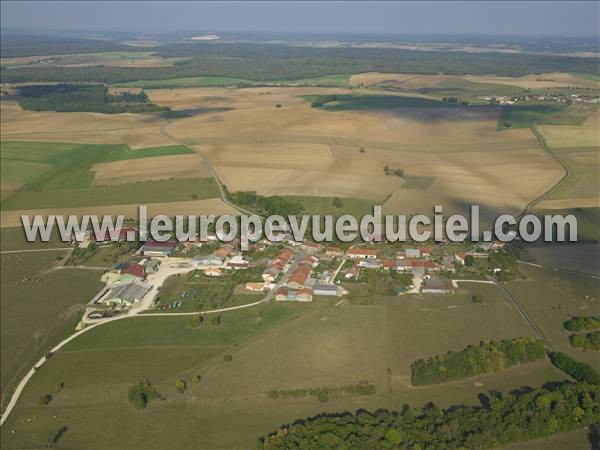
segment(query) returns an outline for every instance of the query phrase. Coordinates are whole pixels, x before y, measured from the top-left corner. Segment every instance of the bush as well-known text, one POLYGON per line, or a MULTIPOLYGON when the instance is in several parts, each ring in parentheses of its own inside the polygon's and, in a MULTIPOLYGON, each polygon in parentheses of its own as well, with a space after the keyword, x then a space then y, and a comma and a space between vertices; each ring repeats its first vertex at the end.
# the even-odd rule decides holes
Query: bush
POLYGON ((41 405, 47 405, 51 402, 53 398, 49 393, 38 398, 38 404, 41 405))
POLYGON ((333 202, 332 200, 332 205, 337 208, 341 208, 343 205, 343 201, 338 197, 334 197, 333 202))
POLYGON ((563 325, 568 331, 577 332, 585 330, 591 330, 595 329, 600 328, 600 317, 594 316, 584 316, 582 317, 574 317, 569 320, 564 322, 563 325))
POLYGON ((139 409, 143 409, 147 407, 149 402, 154 399, 162 399, 162 398, 150 381, 146 380, 147 381, 140 382, 129 389, 128 396, 129 402, 134 406, 139 409))
POLYGON ((224 354, 223 360, 227 362, 231 362, 233 360, 233 356, 230 354, 226 354, 225 356, 224 354))
POLYGON ((178 379, 175 383, 176 390, 180 393, 184 393, 186 391, 187 387, 187 385, 185 381, 180 379, 178 379))
POLYGON ((202 324, 204 320, 204 317, 201 315, 195 315, 190 317, 190 325, 192 328, 196 328, 202 324))
POLYGON ((222 316, 218 315, 211 318, 211 324, 214 326, 220 326, 221 324, 221 317, 222 316))
POLYGON ((58 442, 63 435, 68 431, 68 427, 67 426, 63 426, 58 430, 52 434, 46 447, 49 448, 51 447, 58 442))
POLYGON ((465 264, 465 266, 471 267, 475 265, 475 260, 474 256, 470 255, 466 255, 464 260, 465 264))

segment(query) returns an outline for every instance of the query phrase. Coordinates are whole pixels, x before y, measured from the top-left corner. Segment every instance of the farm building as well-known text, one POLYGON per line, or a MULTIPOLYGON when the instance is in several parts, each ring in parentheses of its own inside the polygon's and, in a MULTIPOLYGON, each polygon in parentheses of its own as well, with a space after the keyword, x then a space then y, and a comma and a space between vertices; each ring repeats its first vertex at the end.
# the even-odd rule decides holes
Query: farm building
POLYGON ((406 248, 405 251, 406 258, 419 258, 421 257, 421 253, 419 249, 413 248, 406 248))
POLYGON ((144 266, 146 273, 155 273, 158 269, 160 265, 160 261, 155 259, 149 259, 144 262, 144 266))
POLYGON ((147 292, 151 289, 152 286, 140 280, 136 280, 129 283, 123 283, 111 286, 108 293, 103 299, 99 300, 99 303, 114 305, 130 306, 133 303, 141 300, 147 292))
POLYGON ((321 247, 319 244, 310 241, 306 241, 299 245, 299 249, 306 252, 311 253, 315 253, 319 251, 321 247))
POLYGON ((359 261, 357 265, 362 268, 375 269, 377 269, 383 267, 382 261, 378 259, 369 258, 367 259, 363 259, 359 261))
POLYGON ((284 287, 280 287, 275 293, 275 299, 278 301, 300 301, 307 302, 312 301, 313 297, 313 290, 309 288, 292 289, 288 289, 284 287))
POLYGON ((454 256, 454 261, 457 263, 464 265, 465 263, 465 259, 467 255, 467 253, 465 252, 456 252, 454 256))
POLYGON ((123 267, 121 271, 121 275, 130 275, 137 278, 142 279, 144 279, 146 276, 145 270, 143 265, 135 263, 130 263, 132 264, 127 264, 123 267))
POLYGON ((349 258, 356 259, 377 259, 377 250, 371 249, 355 248, 351 248, 345 253, 349 258))
MULTIPOLYGON (((116 239, 120 242, 129 241, 134 241, 138 232, 137 228, 133 227, 124 227, 117 230, 118 238, 116 239)), ((96 231, 91 234, 91 239, 97 242, 102 242, 111 241, 112 239, 109 231, 96 231)))
POLYGON ((223 262, 223 260, 218 257, 214 255, 202 255, 204 256, 199 256, 192 259, 192 263, 199 266, 221 266, 223 262))
POLYGON ((337 257, 343 257, 344 255, 344 253, 340 248, 336 247, 327 247, 325 252, 326 256, 337 257))
POLYGON ((456 289, 455 285, 452 280, 439 278, 432 278, 424 280, 422 288, 422 293, 438 294, 443 293, 452 293, 456 289))
POLYGON ((147 256, 164 257, 170 256, 173 252, 177 246, 177 242, 173 240, 162 242, 152 240, 148 240, 142 247, 142 251, 143 255, 147 256))
POLYGON ((249 291, 259 292, 263 291, 265 287, 265 283, 263 282, 247 282, 245 285, 245 289, 249 291))
POLYGON ((222 271, 218 268, 209 268, 205 270, 204 269, 204 274, 208 276, 217 277, 221 276, 222 275, 222 271))
POLYGON ((249 261, 243 259, 243 257, 239 255, 233 257, 227 262, 227 266, 236 269, 247 269, 249 266, 249 261))
POLYGON ((310 268, 309 268, 304 265, 300 265, 294 272, 287 281, 286 286, 291 289, 298 289, 304 286, 309 277, 311 272, 310 268))
POLYGON ((314 295, 329 296, 340 296, 341 294, 337 286, 333 284, 327 284, 315 283, 312 288, 314 295))
POLYGON ((261 276, 263 280, 270 282, 273 282, 277 277, 281 271, 281 270, 275 267, 270 267, 265 270, 261 276))

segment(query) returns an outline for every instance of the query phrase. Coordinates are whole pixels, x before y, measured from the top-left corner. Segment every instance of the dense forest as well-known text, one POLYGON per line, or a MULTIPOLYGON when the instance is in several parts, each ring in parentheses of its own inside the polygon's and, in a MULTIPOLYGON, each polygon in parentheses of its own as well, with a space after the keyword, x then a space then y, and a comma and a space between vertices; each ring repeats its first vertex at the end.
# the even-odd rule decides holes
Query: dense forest
POLYGON ((597 60, 593 58, 524 54, 476 53, 399 50, 400 49, 328 48, 298 47, 284 45, 245 43, 178 43, 163 46, 156 49, 158 55, 165 57, 182 57, 191 58, 170 66, 150 68, 109 67, 104 66, 74 67, 44 66, 43 71, 38 67, 3 68, 1 74, 3 82, 37 82, 41 81, 118 83, 141 80, 153 80, 205 76, 233 77, 259 81, 293 80, 335 74, 346 74, 372 71, 433 74, 494 74, 504 76, 519 76, 532 73, 555 72, 577 72, 598 74, 597 60))
POLYGON ((44 111, 71 112, 88 112, 111 113, 138 112, 169 111, 164 107, 159 107, 151 103, 144 92, 136 93, 125 92, 114 94, 110 94, 105 86, 97 84, 93 85, 78 85, 61 83, 56 85, 35 85, 20 87, 19 105, 25 110, 44 111))
POLYGON ((471 345, 458 352, 449 352, 444 355, 438 355, 425 359, 416 360, 411 365, 411 381, 413 385, 422 385, 445 382, 469 377, 484 373, 497 372, 509 367, 542 359, 545 355, 545 349, 542 341, 536 341, 526 338, 516 338, 509 340, 482 342, 477 346, 471 345))
POLYGON ((407 405, 400 411, 378 410, 374 412, 362 410, 337 414, 325 413, 287 425, 259 440, 259 449, 391 449, 436 450, 468 448, 473 449, 489 449, 515 442, 539 438, 591 425, 600 420, 600 389, 597 385, 564 383, 550 388, 526 389, 508 394, 491 393, 487 396, 481 395, 481 406, 456 406, 443 410, 432 403, 425 406, 418 416, 407 405))

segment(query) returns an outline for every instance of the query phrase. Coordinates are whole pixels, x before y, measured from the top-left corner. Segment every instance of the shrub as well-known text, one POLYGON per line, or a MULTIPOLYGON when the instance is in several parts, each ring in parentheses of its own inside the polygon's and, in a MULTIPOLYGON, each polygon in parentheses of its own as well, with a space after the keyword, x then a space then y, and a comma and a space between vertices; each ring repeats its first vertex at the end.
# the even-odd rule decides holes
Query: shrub
POLYGON ((41 405, 47 405, 51 402, 53 398, 49 393, 38 398, 38 404, 41 405))
POLYGON ((233 356, 230 354, 226 354, 225 356, 224 354, 223 360, 227 362, 231 362, 233 360, 233 356))
POLYGON ((484 303, 483 302, 483 297, 480 295, 473 295, 472 298, 472 302, 478 304, 484 303))
POLYGON ((129 402, 138 409, 142 409, 146 408, 149 402, 154 399, 162 399, 161 395, 157 392, 155 388, 149 380, 145 380, 147 381, 140 382, 129 389, 128 396, 129 402))
POLYGON ((175 383, 176 390, 180 393, 184 393, 186 391, 187 387, 187 385, 185 381, 180 379, 178 379, 175 383))

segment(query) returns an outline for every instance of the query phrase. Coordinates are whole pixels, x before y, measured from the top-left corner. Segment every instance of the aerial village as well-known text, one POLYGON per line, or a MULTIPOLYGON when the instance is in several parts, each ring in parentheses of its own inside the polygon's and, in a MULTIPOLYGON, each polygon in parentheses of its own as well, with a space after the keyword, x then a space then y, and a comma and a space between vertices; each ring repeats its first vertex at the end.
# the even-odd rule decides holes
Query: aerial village
MULTIPOLYGON (((80 326, 124 314, 146 312, 179 312, 189 293, 184 291, 173 298, 164 298, 160 291, 169 277, 200 277, 205 281, 203 286, 242 271, 248 271, 249 276, 235 287, 236 291, 246 294, 258 294, 259 301, 310 302, 317 296, 351 297, 354 286, 369 284, 369 274, 393 273, 400 275, 394 295, 446 294, 455 292, 459 287, 455 278, 462 268, 474 265, 475 259, 486 259, 490 254, 504 248, 501 242, 483 242, 477 248, 461 247, 444 243, 399 248, 384 242, 369 242, 352 245, 347 248, 325 245, 309 241, 297 242, 290 238, 278 243, 263 240, 249 244, 249 251, 241 251, 239 239, 225 243, 218 240, 215 233, 209 233, 204 241, 195 238, 182 242, 170 240, 163 242, 148 240, 140 243, 101 276, 105 285, 91 300, 80 326)), ((112 242, 104 235, 89 233, 73 242, 77 248, 113 246, 125 242, 131 233, 139 233, 135 227, 125 227, 119 230, 119 243, 112 242)), ((490 268, 492 274, 503 269, 490 268)))

